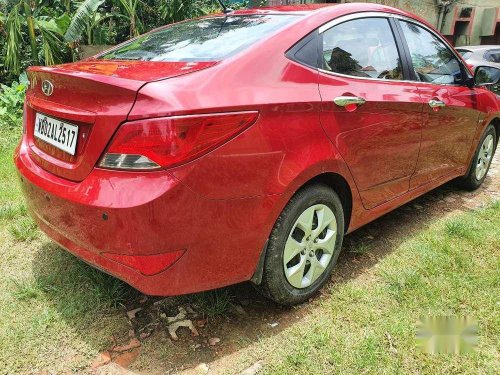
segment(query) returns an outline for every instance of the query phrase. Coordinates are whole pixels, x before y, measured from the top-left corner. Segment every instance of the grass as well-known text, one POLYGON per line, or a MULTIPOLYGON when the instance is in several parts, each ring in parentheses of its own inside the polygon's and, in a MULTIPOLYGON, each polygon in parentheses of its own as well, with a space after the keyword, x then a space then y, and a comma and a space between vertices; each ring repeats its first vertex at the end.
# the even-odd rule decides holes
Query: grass
MULTIPOLYGON (((231 363, 239 370, 259 360, 263 361, 265 374, 324 373, 355 374, 443 373, 450 374, 496 374, 500 364, 500 299, 500 202, 495 202, 486 208, 461 214, 436 222, 393 247, 391 252, 360 277, 329 285, 327 293, 302 310, 302 318, 282 330, 278 329, 251 340, 240 339, 245 343, 238 360, 231 363), (469 315, 478 319, 480 337, 477 351, 466 355, 426 355, 419 352, 415 344, 416 323, 421 315, 469 315)), ((98 352, 110 346, 112 335, 127 335, 130 328, 123 305, 136 295, 131 288, 114 278, 95 270, 59 248, 36 230, 24 207, 11 158, 17 134, 0 130, 0 373, 77 372, 85 371, 98 352)), ((224 315, 233 301, 228 291, 224 289, 187 297, 207 316, 224 315)), ((175 346, 157 338, 165 336, 164 332, 145 341, 139 362, 163 361, 158 368, 168 369, 176 352, 175 346)), ((350 251, 360 255, 374 251, 370 246, 362 244, 350 251)))
POLYGON ((217 290, 209 291, 192 295, 188 297, 188 300, 193 301, 197 308, 197 311, 210 318, 218 316, 224 316, 228 312, 231 307, 231 303, 233 298, 228 289, 219 289, 217 290))
POLYGON ((92 268, 60 249, 39 232, 26 210, 20 191, 11 157, 20 132, 0 129, 0 318, 0 374, 29 373, 49 369, 54 373, 60 373, 67 370, 76 371, 86 368, 99 351, 110 345, 112 335, 122 332, 126 335, 129 327, 122 303, 135 294, 134 290, 122 282, 92 268))
POLYGON ((499 317, 500 273, 500 204, 496 202, 486 208, 470 212, 435 223, 428 229, 407 240, 370 271, 373 277, 353 279, 330 287, 330 294, 321 298, 302 321, 277 335, 265 339, 247 355, 248 364, 260 358, 266 362, 265 373, 272 374, 306 373, 313 374, 337 373, 341 374, 370 373, 395 374, 399 373, 496 374, 500 365, 500 321, 499 317), (416 323, 420 316, 472 316, 479 321, 479 345, 475 352, 466 355, 424 354, 417 350, 415 341, 416 323))
POLYGON ((34 222, 30 217, 26 216, 20 216, 13 220, 13 221, 9 227, 9 231, 15 240, 22 242, 24 241, 26 242, 34 240, 37 236, 38 233, 36 224, 34 222))

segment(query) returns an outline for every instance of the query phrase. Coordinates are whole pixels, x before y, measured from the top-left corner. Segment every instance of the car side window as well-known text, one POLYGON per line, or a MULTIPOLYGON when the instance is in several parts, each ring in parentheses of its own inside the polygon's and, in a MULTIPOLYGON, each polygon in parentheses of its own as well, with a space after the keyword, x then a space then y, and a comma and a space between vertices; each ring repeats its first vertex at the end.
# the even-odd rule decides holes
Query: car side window
POLYGON ((346 75, 360 77, 380 79, 403 80, 403 74, 401 61, 396 44, 389 22, 386 18, 364 18, 344 22, 329 29, 323 33, 323 69, 329 71, 346 75))
POLYGON ((485 60, 490 61, 488 62, 500 63, 500 50, 498 49, 496 50, 490 50, 486 52, 484 56, 485 60))
POLYGON ((461 66, 458 60, 451 50, 436 36, 422 27, 410 22, 402 21, 400 23, 409 48, 414 70, 418 79, 423 82, 439 84, 450 84, 461 83, 462 79, 462 73, 461 66))

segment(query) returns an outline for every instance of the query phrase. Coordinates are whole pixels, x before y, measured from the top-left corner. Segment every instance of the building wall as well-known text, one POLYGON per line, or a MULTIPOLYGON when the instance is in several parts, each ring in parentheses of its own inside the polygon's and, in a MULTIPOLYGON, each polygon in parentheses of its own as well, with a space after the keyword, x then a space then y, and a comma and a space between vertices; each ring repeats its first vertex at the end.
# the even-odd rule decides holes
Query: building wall
MULTIPOLYGON (((364 2, 383 4, 409 11, 425 19, 441 31, 451 43, 458 46, 465 45, 494 44, 500 44, 500 0, 452 0, 450 5, 442 16, 442 20, 440 23, 440 8, 438 4, 443 2, 438 0, 365 0, 364 2), (473 7, 473 13, 470 19, 460 18, 460 10, 465 7, 473 7)), ((270 5, 280 5, 319 2, 337 3, 358 2, 363 0, 268 0, 270 5)))
MULTIPOLYGON (((421 0, 417 1, 411 0, 369 0, 363 2, 366 2, 382 4, 394 7, 411 12, 425 19, 433 25, 436 25, 438 20, 438 9, 435 0, 421 0)), ((355 2, 353 1, 342 1, 345 2, 355 2)))
POLYGON ((500 0, 464 0, 455 2, 450 8, 444 19, 443 26, 441 31, 446 35, 451 42, 458 46, 463 45, 493 44, 500 39, 500 0), (464 16, 461 11, 468 7, 472 7, 472 13, 470 17, 464 16))

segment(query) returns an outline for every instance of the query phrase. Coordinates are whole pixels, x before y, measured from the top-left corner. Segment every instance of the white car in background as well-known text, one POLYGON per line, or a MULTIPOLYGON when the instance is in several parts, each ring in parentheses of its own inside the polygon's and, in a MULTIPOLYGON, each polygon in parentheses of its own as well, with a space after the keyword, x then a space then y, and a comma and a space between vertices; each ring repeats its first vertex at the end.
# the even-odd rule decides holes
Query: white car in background
POLYGON ((500 45, 482 45, 478 46, 466 46, 455 48, 462 56, 468 65, 474 70, 479 66, 489 66, 497 68, 500 68, 500 45))

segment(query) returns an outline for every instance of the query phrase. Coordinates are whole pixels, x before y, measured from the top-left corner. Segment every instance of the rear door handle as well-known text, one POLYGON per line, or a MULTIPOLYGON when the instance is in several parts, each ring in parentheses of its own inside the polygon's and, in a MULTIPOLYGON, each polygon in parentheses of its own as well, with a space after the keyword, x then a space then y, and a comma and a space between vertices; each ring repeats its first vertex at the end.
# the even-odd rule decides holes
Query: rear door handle
POLYGON ((341 107, 346 107, 346 106, 355 104, 356 105, 362 105, 366 103, 366 101, 364 98, 352 96, 341 96, 335 98, 334 101, 335 104, 341 107))
POLYGON ((429 106, 434 109, 439 108, 445 107, 447 105, 442 101, 433 99, 428 102, 429 106))

